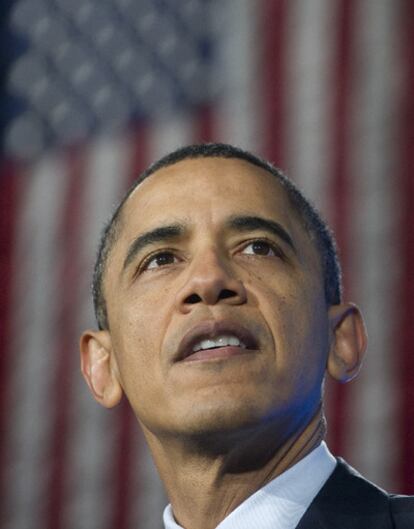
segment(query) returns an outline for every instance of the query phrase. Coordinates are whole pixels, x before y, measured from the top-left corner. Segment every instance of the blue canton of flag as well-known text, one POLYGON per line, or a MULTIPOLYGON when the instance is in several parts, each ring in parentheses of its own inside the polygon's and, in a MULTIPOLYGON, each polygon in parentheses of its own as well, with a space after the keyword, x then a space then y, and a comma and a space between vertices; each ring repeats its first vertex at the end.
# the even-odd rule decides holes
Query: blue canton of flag
POLYGON ((164 116, 208 101, 210 94, 209 83, 213 48, 209 26, 209 10, 212 4, 202 0, 181 1, 177 3, 163 0, 105 0, 98 2, 79 0, 19 0, 10 11, 8 29, 26 44, 26 49, 11 63, 6 90, 8 94, 2 105, 14 108, 5 129, 4 148, 8 154, 26 157, 36 154, 47 146, 67 144, 79 141, 93 133, 118 129, 132 119, 152 118, 160 115, 164 116))

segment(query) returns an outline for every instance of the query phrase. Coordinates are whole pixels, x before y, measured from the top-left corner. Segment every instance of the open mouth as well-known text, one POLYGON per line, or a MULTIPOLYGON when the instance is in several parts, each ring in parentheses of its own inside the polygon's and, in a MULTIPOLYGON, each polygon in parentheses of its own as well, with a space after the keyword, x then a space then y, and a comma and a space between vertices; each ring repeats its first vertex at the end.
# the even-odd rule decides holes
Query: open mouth
POLYGON ((242 326, 235 322, 223 321, 219 322, 213 321, 207 321, 199 324, 192 328, 184 337, 179 347, 178 361, 183 361, 202 360, 228 357, 243 354, 251 350, 257 349, 257 342, 252 333, 242 326))
POLYGON ((184 359, 188 361, 205 360, 211 360, 215 359, 226 358, 244 353, 247 348, 243 341, 234 335, 222 335, 215 338, 201 340, 193 346, 193 352, 184 359))
POLYGON ((201 350, 207 350, 225 347, 228 346, 238 347, 246 349, 247 347, 239 338, 233 335, 223 335, 213 339, 204 339, 196 343, 193 347, 193 353, 197 352, 201 350))

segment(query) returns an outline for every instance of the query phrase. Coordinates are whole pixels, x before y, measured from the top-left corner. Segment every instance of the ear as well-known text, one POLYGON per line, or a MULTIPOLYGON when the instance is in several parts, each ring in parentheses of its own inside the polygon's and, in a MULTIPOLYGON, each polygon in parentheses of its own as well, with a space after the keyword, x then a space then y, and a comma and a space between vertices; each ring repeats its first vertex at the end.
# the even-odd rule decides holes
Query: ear
POLYGON ((122 396, 122 388, 119 379, 119 374, 115 356, 112 350, 111 338, 108 331, 99 331, 87 330, 82 335, 80 341, 80 350, 81 370, 84 377, 95 400, 105 407, 110 408, 118 404, 122 396))
POLYGON ((356 376, 359 372, 367 345, 367 335, 364 321, 361 313, 358 307, 350 303, 331 306, 328 312, 331 332, 331 344, 328 359, 327 370, 332 377, 341 382, 347 382, 356 376))

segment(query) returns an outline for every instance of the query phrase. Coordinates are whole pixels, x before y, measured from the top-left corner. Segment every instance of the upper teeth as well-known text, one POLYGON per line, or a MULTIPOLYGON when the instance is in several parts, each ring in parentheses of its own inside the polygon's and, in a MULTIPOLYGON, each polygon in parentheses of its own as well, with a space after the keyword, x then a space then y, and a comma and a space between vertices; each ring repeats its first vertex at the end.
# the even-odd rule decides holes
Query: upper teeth
POLYGON ((238 346, 242 348, 246 348, 246 345, 242 342, 237 337, 230 335, 223 335, 213 339, 206 339, 196 343, 193 348, 193 352, 196 352, 202 349, 208 349, 216 347, 233 346, 238 346))

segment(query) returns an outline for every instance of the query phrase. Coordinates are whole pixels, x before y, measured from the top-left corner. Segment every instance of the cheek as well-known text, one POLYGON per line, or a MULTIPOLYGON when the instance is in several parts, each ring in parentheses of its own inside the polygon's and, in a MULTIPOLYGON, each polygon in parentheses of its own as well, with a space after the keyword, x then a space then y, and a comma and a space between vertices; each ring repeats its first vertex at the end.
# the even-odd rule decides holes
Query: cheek
POLYGON ((151 341, 162 332, 169 311, 170 311, 172 296, 172 290, 171 285, 164 285, 148 283, 132 285, 121 299, 116 309, 118 323, 124 327, 123 332, 124 336, 134 336, 134 341, 138 336, 140 340, 147 340, 151 341))
POLYGON ((145 337, 127 322, 124 325, 120 330, 120 332, 113 341, 114 351, 116 356, 122 384, 124 389, 128 396, 132 387, 135 388, 140 388, 145 381, 151 368, 149 364, 151 357, 151 352, 148 346, 148 342, 145 337))
POLYGON ((162 373, 162 362, 160 356, 163 340, 169 321, 171 310, 171 304, 167 302, 171 295, 166 287, 162 290, 138 289, 131 288, 126 296, 118 304, 114 312, 113 322, 110 322, 114 348, 117 356, 122 381, 127 385, 134 384, 144 384, 149 385, 152 381, 156 381, 162 373))
POLYGON ((112 343, 116 357, 121 378, 122 384, 127 393, 131 382, 135 385, 141 385, 141 381, 151 369, 150 363, 151 359, 155 357, 153 348, 156 349, 155 336, 151 336, 152 326, 148 325, 149 321, 148 315, 143 311, 129 310, 128 306, 125 304, 117 314, 117 320, 111 326, 112 343))
POLYGON ((292 288, 281 290, 276 294, 263 296, 260 305, 261 312, 274 339, 275 359, 278 371, 285 374, 287 383, 292 382, 300 384, 307 381, 320 380, 324 373, 328 348, 328 321, 325 300, 315 291, 305 289, 292 288))

